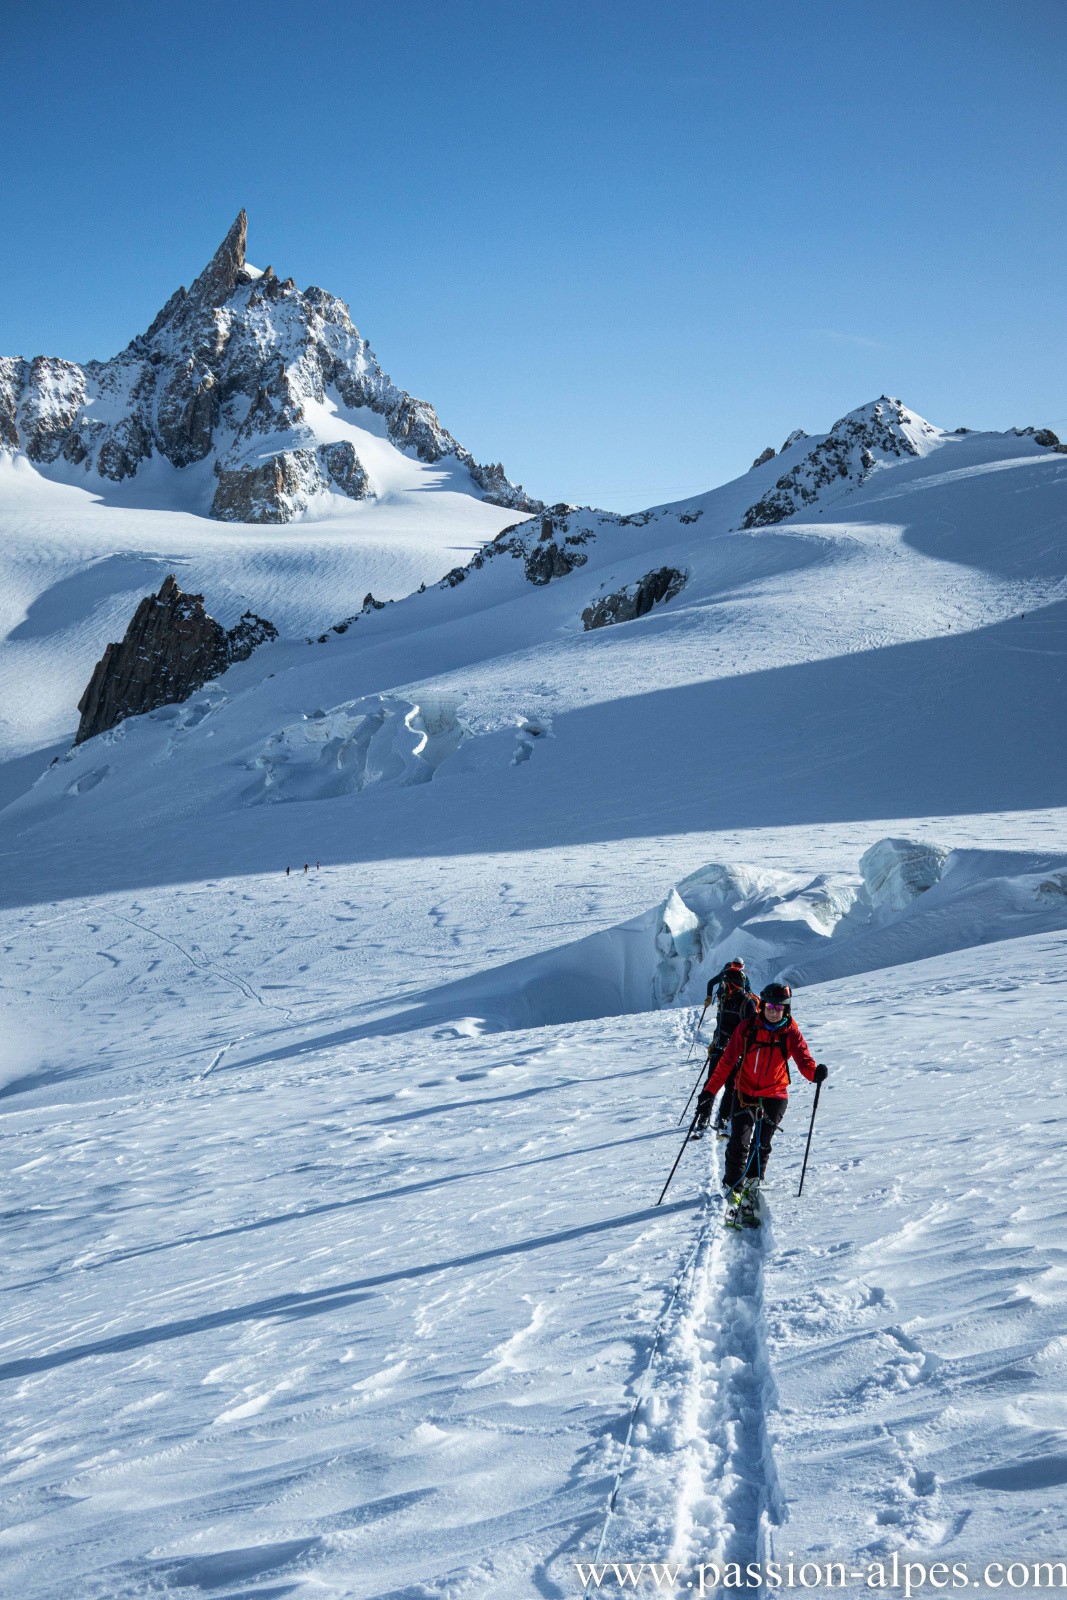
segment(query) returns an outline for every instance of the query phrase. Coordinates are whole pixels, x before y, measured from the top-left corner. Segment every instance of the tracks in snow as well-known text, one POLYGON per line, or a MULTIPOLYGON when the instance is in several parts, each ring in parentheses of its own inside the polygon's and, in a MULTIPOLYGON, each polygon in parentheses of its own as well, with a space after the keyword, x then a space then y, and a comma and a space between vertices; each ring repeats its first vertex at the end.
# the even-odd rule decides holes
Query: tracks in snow
POLYGON ((771 1245, 769 1227, 739 1235, 724 1229, 715 1199, 710 1194, 697 1238, 676 1278, 652 1350, 631 1423, 597 1559, 678 1563, 691 1570, 703 1564, 764 1561, 773 1555, 773 1531, 786 1518, 766 1420, 778 1401, 767 1352, 762 1308, 764 1263, 771 1245))
MULTIPOLYGON (((205 957, 198 947, 188 948, 170 935, 119 912, 111 911, 110 915, 115 919, 171 946, 199 972, 215 978, 236 988, 245 998, 255 1002, 264 1009, 281 1013, 287 1021, 292 1019, 292 1011, 288 1008, 266 1000, 247 980, 218 963, 205 957)), ((231 1041, 227 1048, 231 1048, 236 1041, 231 1041)), ((208 1070, 217 1065, 217 1059, 208 1070)))

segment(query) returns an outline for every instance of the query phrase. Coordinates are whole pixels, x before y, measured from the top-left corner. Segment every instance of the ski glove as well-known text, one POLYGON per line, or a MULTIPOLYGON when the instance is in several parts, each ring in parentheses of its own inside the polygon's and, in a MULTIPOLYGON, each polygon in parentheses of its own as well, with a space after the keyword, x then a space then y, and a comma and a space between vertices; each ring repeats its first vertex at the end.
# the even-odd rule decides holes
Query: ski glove
POLYGON ((706 1121, 711 1111, 714 1101, 714 1096, 710 1094, 705 1090, 702 1090, 698 1096, 696 1108, 696 1113, 698 1120, 702 1118, 706 1121))
POLYGON ((822 1083, 828 1078, 828 1069, 826 1065, 822 1064, 817 1064, 814 1075, 814 1081, 817 1085, 822 1083))

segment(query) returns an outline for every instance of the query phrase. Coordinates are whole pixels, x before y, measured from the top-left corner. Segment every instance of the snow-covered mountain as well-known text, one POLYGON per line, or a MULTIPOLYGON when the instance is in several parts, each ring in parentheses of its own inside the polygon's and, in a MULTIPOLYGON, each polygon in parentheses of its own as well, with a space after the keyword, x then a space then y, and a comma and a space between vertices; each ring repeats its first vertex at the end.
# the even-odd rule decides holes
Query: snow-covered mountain
POLYGON ((331 495, 361 501, 413 480, 409 457, 429 465, 448 460, 466 477, 466 491, 499 506, 528 510, 538 507, 495 466, 481 466, 442 426, 432 406, 394 385, 354 326, 345 303, 316 286, 300 292, 294 282, 246 263, 247 217, 242 209, 216 253, 188 290, 181 286, 168 300, 147 330, 110 361, 78 364, 52 357, 0 359, 0 450, 24 454, 45 476, 94 486, 136 480, 155 456, 181 473, 203 462, 212 475, 195 474, 196 488, 210 516, 228 522, 285 523, 315 508, 321 515, 331 495))
POLYGON ((384 607, 357 606, 308 639, 281 639, 229 671, 191 704, 132 719, 62 758, 7 815, 25 850, 92 815, 135 838, 125 857, 158 852, 178 811, 203 871, 220 872, 237 830, 245 864, 258 867, 284 851, 286 802, 319 803, 317 855, 349 832, 349 805, 358 803, 362 836, 388 849, 397 825, 395 789, 425 789, 403 804, 404 828, 430 848, 438 832, 476 819, 479 843, 526 830, 546 843, 567 835, 594 802, 598 828, 641 828, 653 792, 683 828, 833 811, 889 817, 960 811, 979 792, 983 809, 1012 809, 1039 795, 1052 804, 1061 776, 1038 734, 1057 720, 1060 658, 1009 642, 1056 637, 1066 590, 1062 549, 1047 533, 1063 500, 1067 459, 1029 433, 946 433, 885 400, 843 419, 825 439, 798 439, 775 460, 704 496, 627 517, 558 505, 507 528, 435 584, 384 607), (879 465, 850 486, 836 477, 816 490, 806 518, 750 527, 749 512, 784 474, 820 458, 825 440, 871 438, 887 405, 910 450, 886 427, 879 465), (791 773, 787 798, 747 739, 731 737, 709 780, 707 739, 738 717, 740 727, 775 726, 775 770, 791 773), (627 778, 637 751, 653 777, 635 795, 627 778), (560 814, 558 794, 584 793, 577 817, 560 814), (636 616, 641 587, 666 597, 636 616), (896 752, 906 742, 914 758, 902 766, 896 752), (635 620, 595 627, 616 614, 635 620))
POLYGON ((0 1384, 6 1407, 0 1588, 31 1600, 189 1594, 562 1600, 621 1582, 610 1566, 671 1564, 683 1592, 726 1595, 712 1564, 838 1562, 857 1577, 833 1592, 867 1594, 894 1559, 945 1563, 979 1597, 1003 1592, 988 1562, 1062 1558, 1065 1472, 1061 1121, 1067 918, 1067 460, 1047 432, 948 433, 884 397, 703 495, 625 517, 557 504, 523 517, 429 483, 286 528, 235 527, 49 482, 25 458, 0 471, 8 805, 2 810, 0 1138, 8 1245, 0 1384), (703 1049, 694 1036, 708 977, 739 953, 756 981, 789 976, 798 1023, 828 1067, 802 1198, 795 1195, 813 1099, 797 1080, 765 1185, 765 1227, 740 1239, 722 1230, 716 1148, 687 1145, 664 1205, 656 1206, 703 1049), (104 645, 171 570, 227 624, 250 605, 284 633, 196 691, 69 748, 75 700, 104 645))

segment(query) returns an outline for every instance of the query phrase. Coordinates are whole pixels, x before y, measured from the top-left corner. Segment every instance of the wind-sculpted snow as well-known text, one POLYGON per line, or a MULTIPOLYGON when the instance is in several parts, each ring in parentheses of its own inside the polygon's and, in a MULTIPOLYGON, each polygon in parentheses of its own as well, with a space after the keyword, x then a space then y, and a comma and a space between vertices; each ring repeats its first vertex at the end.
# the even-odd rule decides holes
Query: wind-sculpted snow
POLYGON ((327 711, 317 710, 273 735, 252 764, 261 775, 246 797, 251 804, 327 799, 357 792, 371 785, 393 783, 406 786, 430 782, 439 766, 453 756, 468 733, 458 713, 458 702, 445 696, 416 704, 391 696, 375 696, 327 711))

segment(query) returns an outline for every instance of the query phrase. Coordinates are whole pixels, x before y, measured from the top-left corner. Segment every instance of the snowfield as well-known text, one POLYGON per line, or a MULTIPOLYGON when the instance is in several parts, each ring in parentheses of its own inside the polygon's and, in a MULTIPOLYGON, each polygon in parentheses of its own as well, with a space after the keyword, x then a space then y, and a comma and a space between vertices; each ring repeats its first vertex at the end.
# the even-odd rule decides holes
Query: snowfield
MULTIPOLYGON (((150 463, 134 485, 97 485, 97 491, 44 479, 24 459, 0 460, 0 572, 0 759, 28 754, 42 745, 66 749, 77 725, 76 703, 107 641, 121 637, 139 599, 172 571, 185 591, 204 592, 208 611, 229 627, 246 608, 266 616, 285 634, 302 638, 358 611, 369 591, 382 600, 397 599, 465 561, 487 540, 518 519, 516 513, 472 498, 445 462, 431 467, 409 459, 383 440, 374 442, 397 461, 379 499, 331 506, 317 521, 282 528, 217 523, 197 509, 175 510, 190 494, 189 467, 180 474, 165 463, 150 463)), ((209 494, 210 474, 201 472, 196 487, 209 494)))
POLYGON ((485 1032, 478 983, 492 1003, 495 973, 476 975, 495 889, 510 955, 583 917, 585 855, 552 912, 529 865, 500 886, 491 861, 476 862, 454 895, 428 866, 397 907, 380 904, 387 880, 340 868, 42 907, 8 921, 8 1004, 22 1054, 3 1092, 9 1249, 4 1349, 6 1592, 98 1596, 186 1593, 573 1595, 580 1559, 747 1560, 787 1550, 854 1561, 907 1550, 972 1562, 1062 1549, 1064 1316, 1062 1098, 1054 1069, 1065 1022, 1067 896, 1058 890, 1059 928, 804 989, 796 1010, 814 1050, 832 1064, 803 1199, 793 1199, 812 1092, 798 1082, 770 1173, 770 1224, 757 1236, 723 1234, 706 1143, 691 1148, 661 1209, 653 1205, 681 1137, 675 1124, 693 1081, 690 1009, 485 1032), (469 1011, 420 1026, 409 1001, 428 972, 463 971, 469 1011))
POLYGON ((1002 1593, 987 1564, 1063 1558, 1067 1536, 1067 1276, 1062 1043, 1067 1027, 1067 744, 1064 740, 1067 459, 1024 435, 948 435, 912 414, 869 447, 875 403, 718 491, 627 519, 553 508, 490 553, 485 542, 517 517, 437 484, 285 528, 223 526, 185 511, 105 504, 11 462, 0 473, 5 763, 0 766, 3 1280, 0 1591, 39 1600, 163 1597, 558 1600, 619 1585, 611 1563, 668 1563, 696 1593, 712 1563, 839 1561, 853 1574, 833 1592, 862 1595, 871 1562, 966 1563, 970 1593, 1002 1593), (796 1073, 756 1233, 723 1230, 715 1141, 690 1145, 659 1208, 703 1046, 688 1058, 708 976, 740 953, 757 983, 787 975, 812 1053, 828 1065, 802 1198, 795 1195, 814 1092, 796 1073), (250 605, 286 632, 196 695, 67 750, 76 700, 104 643, 170 569, 225 622, 250 605), (685 575, 682 592, 635 620, 586 632, 582 610, 665 565, 685 575), (772 525, 746 515, 788 491, 804 508, 772 525), (396 600, 334 633, 368 590, 396 600), (532 581, 548 542, 570 568, 532 581), (480 552, 458 584, 435 581, 480 552))

